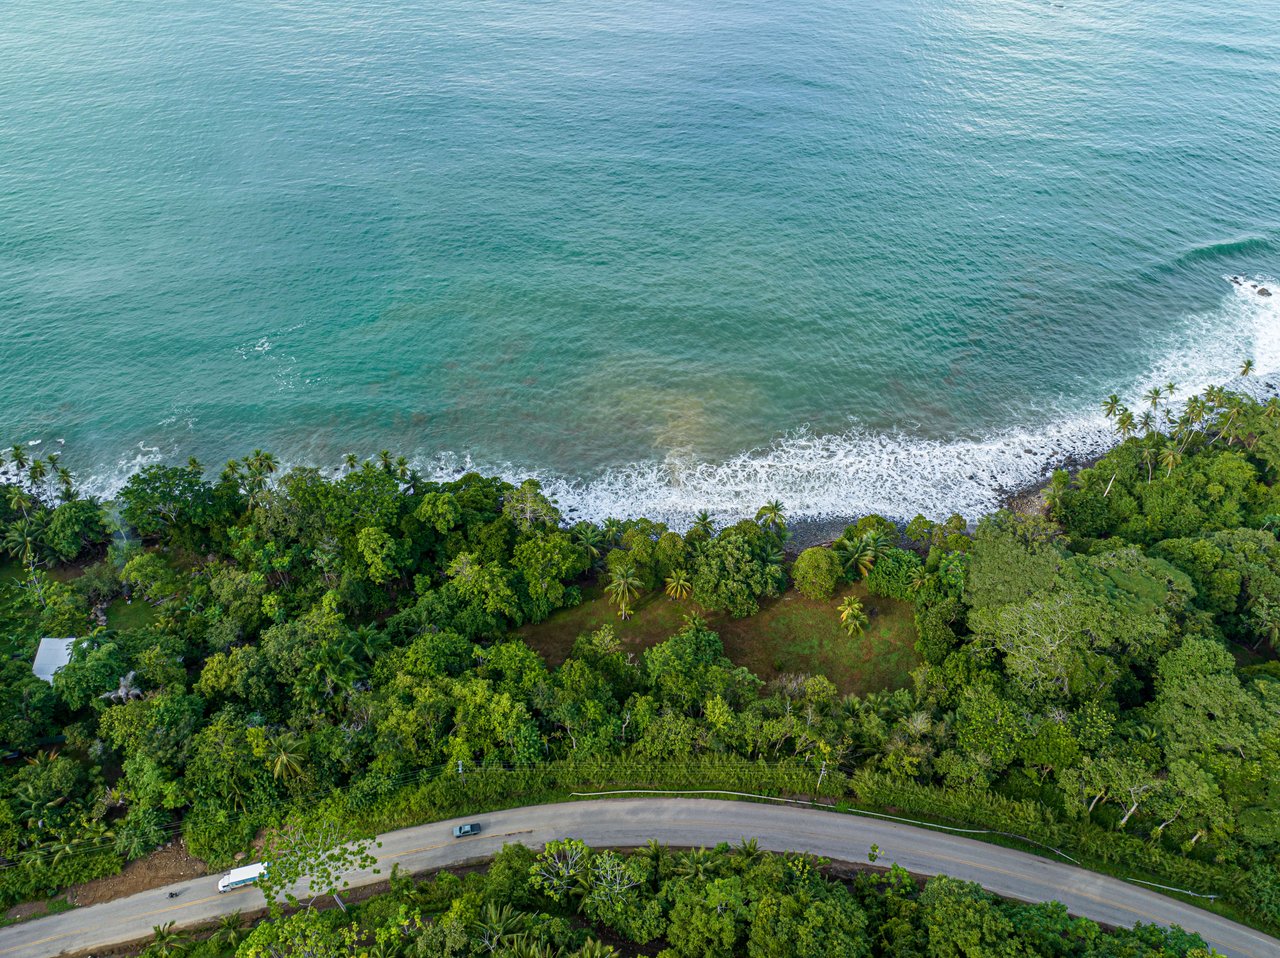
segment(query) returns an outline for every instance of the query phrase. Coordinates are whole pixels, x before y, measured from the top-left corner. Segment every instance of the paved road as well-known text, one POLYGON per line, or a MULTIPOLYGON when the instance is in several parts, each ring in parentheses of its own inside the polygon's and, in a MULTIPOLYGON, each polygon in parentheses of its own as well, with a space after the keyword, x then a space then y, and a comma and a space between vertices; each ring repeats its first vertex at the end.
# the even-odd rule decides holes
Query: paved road
MULTIPOLYGON (((999 895, 1028 901, 1061 900, 1073 912, 1107 924, 1129 926, 1136 922, 1176 924, 1199 933, 1223 954, 1237 958, 1275 958, 1280 955, 1280 941, 1209 913, 1128 883, 1020 852, 940 832, 813 809, 705 799, 648 798, 585 801, 523 808, 475 816, 485 829, 478 837, 451 839, 452 821, 428 824, 383 835, 379 854, 382 876, 360 871, 349 876, 352 887, 381 880, 395 862, 412 872, 443 868, 490 856, 510 841, 537 847, 554 838, 577 837, 595 847, 641 845, 652 837, 672 846, 707 846, 754 837, 765 850, 807 852, 838 860, 864 862, 872 843, 880 847, 879 865, 894 862, 917 874, 943 873, 979 883, 999 895)), ((51 958, 149 937, 152 927, 172 921, 179 927, 208 923, 225 914, 262 907, 261 893, 252 887, 218 895, 215 876, 210 876, 0 929, 0 958, 51 958), (168 891, 180 891, 178 899, 168 899, 168 891)))

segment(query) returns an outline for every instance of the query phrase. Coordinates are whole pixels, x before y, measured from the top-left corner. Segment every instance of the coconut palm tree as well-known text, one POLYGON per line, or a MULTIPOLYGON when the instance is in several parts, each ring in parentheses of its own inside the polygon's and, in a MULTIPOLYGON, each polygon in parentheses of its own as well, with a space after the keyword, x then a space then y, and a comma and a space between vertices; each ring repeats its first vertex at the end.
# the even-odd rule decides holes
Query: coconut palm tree
POLYGON ((840 620, 845 629, 850 636, 861 636, 870 622, 862 604, 856 596, 848 596, 839 606, 840 620))
POLYGON ((1175 445, 1171 443, 1163 447, 1160 452, 1159 459, 1161 466, 1166 468, 1167 476, 1170 476, 1172 471, 1182 460, 1182 455, 1175 445))
POLYGON ((117 688, 100 695, 100 699, 111 701, 117 704, 123 704, 135 699, 142 698, 144 694, 137 682, 137 672, 131 670, 119 679, 117 688))
POLYGON ((688 598, 692 590, 691 583, 687 572, 682 569, 676 569, 665 579, 665 591, 668 596, 674 599, 681 600, 688 598))
POLYGON ((48 513, 34 513, 23 517, 12 523, 5 532, 3 540, 3 548, 10 555, 20 560, 25 567, 32 569, 43 563, 43 552, 48 513))
POLYGON ((1239 374, 1242 377, 1247 377, 1255 370, 1255 362, 1251 357, 1242 363, 1239 374))
POLYGON ((9 488, 8 500, 8 504, 11 511, 21 513, 25 518, 34 504, 29 495, 19 487, 13 486, 9 488))
POLYGON ((592 566, 596 565, 602 557, 605 544, 605 537, 601 530, 592 523, 584 521, 576 524, 571 531, 571 538, 574 543, 586 556, 592 566))
POLYGON ((713 522, 710 515, 707 511, 701 511, 697 514, 689 532, 710 538, 715 535, 715 530, 713 522))
POLYGON ((1127 439, 1133 435, 1135 427, 1135 420, 1132 412, 1126 408, 1121 410, 1117 416, 1116 429, 1122 439, 1127 439))
POLYGON ((638 594, 643 585, 636 572, 634 566, 627 564, 621 566, 613 572, 610 581, 605 590, 618 606, 618 615, 625 620, 632 614, 631 601, 638 594))
POLYGON ((153 939, 147 950, 147 954, 156 958, 170 958, 180 953, 184 950, 188 937, 186 933, 173 931, 175 922, 171 921, 161 925, 153 926, 153 939))
POLYGON ((602 526, 602 530, 605 537, 606 541, 610 546, 617 545, 622 535, 624 528, 624 524, 621 520, 611 517, 604 520, 602 526))
POLYGON ((783 532, 786 528, 786 521, 783 504, 777 499, 768 502, 757 511, 755 521, 774 532, 783 532))
POLYGON ((295 734, 286 731, 269 739, 267 757, 269 766, 275 779, 288 782, 303 777, 306 759, 306 742, 295 734))
POLYGON ((48 474, 48 466, 42 459, 36 458, 31 460, 27 470, 29 479, 33 486, 37 486, 41 484, 48 474))
POLYGON ((499 904, 489 900, 481 911, 473 927, 478 943, 482 950, 492 953, 505 949, 519 933, 528 926, 527 916, 507 902, 499 904))
POLYGON ((1153 410, 1157 409, 1163 396, 1163 392, 1161 388, 1157 386, 1148 390, 1142 397, 1144 401, 1148 402, 1153 410))
POLYGON ((232 951, 236 949, 247 933, 243 926, 241 911, 237 910, 219 919, 217 927, 211 938, 215 943, 232 951))
POLYGON ((635 852, 636 856, 649 863, 652 877, 652 885, 656 888, 663 879, 663 869, 669 857, 669 852, 666 846, 651 837, 644 846, 635 852))
POLYGON ((343 466, 348 473, 355 471, 359 465, 359 459, 357 455, 353 453, 346 453, 343 458, 343 466))
POLYGON ((56 477, 60 487, 59 492, 59 496, 63 502, 70 502, 76 498, 73 474, 65 467, 59 466, 56 471, 56 477))
POLYGON ((833 543, 832 548, 847 575, 853 578, 859 578, 867 572, 874 563, 864 541, 861 537, 854 539, 842 536, 833 543))
POLYGON ((378 465, 387 473, 393 473, 394 462, 391 451, 384 449, 379 451, 377 458, 378 465))
POLYGON ((28 466, 29 459, 25 450, 20 444, 15 444, 12 448, 10 454, 10 460, 12 465, 19 471, 23 470, 28 466))
POLYGON ((588 938, 577 951, 573 953, 573 958, 619 958, 619 952, 613 947, 593 938, 588 938))
POLYGON ((1106 418, 1113 418, 1121 407, 1121 401, 1117 394, 1113 393, 1103 400, 1102 407, 1106 418))
POLYGON ((871 530, 864 534, 861 538, 866 549, 870 554, 873 565, 888 554, 892 548, 892 542, 887 534, 879 530, 871 530))

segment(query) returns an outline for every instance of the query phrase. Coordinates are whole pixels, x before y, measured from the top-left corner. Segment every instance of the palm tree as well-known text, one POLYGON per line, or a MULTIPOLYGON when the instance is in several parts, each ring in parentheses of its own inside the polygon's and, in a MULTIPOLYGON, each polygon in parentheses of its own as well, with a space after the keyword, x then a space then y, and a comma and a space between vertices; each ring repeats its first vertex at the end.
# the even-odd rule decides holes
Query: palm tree
POLYGON ((1150 435, 1156 425, 1154 416, 1150 410, 1144 410, 1138 418, 1137 422, 1137 426, 1143 431, 1144 435, 1150 435))
POLYGON ((619 958, 619 952, 613 947, 593 938, 588 938, 577 951, 573 953, 573 958, 619 958))
POLYGON ((303 777, 306 758, 306 742, 295 734, 286 731, 270 739, 268 743, 268 763, 274 778, 287 782, 303 777))
POLYGON ((29 569, 33 569, 43 561, 41 555, 47 523, 47 513, 37 513, 24 517, 12 523, 5 532, 3 543, 4 550, 19 560, 29 569))
POLYGON ((774 532, 780 532, 786 530, 786 521, 781 501, 775 499, 768 502, 757 511, 755 521, 774 532))
POLYGON ((711 852, 704 848, 697 848, 679 856, 674 872, 678 876, 697 882, 704 882, 716 877, 720 873, 722 862, 711 852))
POLYGON ((576 524, 572 531, 572 539, 574 543, 587 557, 591 566, 597 564, 603 554, 605 539, 600 529, 592 523, 583 521, 576 524))
POLYGON ((709 538, 715 534, 714 524, 709 513, 705 511, 700 511, 695 518, 695 520, 691 527, 690 532, 709 538))
POLYGON ((42 460, 38 458, 31 460, 28 469, 28 477, 33 485, 38 485, 45 479, 48 474, 48 469, 47 464, 42 460))
POLYGON ((120 678, 116 689, 102 694, 98 698, 120 704, 124 704, 134 699, 142 698, 144 693, 137 683, 137 672, 131 670, 120 678))
POLYGON ((602 529, 607 542, 611 545, 616 545, 620 540, 624 527, 624 523, 618 519, 611 517, 605 520, 602 525, 602 529))
POLYGON ((398 480, 403 483, 408 481, 410 473, 409 462, 405 456, 401 455, 396 457, 394 465, 395 474, 398 480))
POLYGON ((343 464, 347 472, 351 472, 357 469, 359 465, 359 459, 357 455, 353 453, 347 453, 343 458, 343 464))
POLYGON ((473 927, 477 934, 478 943, 484 951, 492 953, 502 950, 511 943, 513 938, 527 926, 527 917, 506 901, 499 905, 490 900, 484 906, 473 927))
POLYGON ((1141 457, 1148 470, 1148 485, 1153 479, 1153 465, 1155 458, 1155 451, 1151 445, 1143 445, 1141 449, 1141 457))
POLYGON ((25 518, 34 504, 28 494, 19 487, 13 486, 9 488, 8 500, 8 504, 11 511, 16 512, 20 512, 25 518))
POLYGON ((763 853, 756 838, 742 838, 735 854, 740 858, 749 863, 753 862, 759 859, 763 853))
POLYGON ((1255 365, 1254 360, 1250 358, 1245 360, 1242 364, 1239 374, 1242 377, 1247 377, 1254 371, 1255 365))
POLYGON ((21 445, 15 444, 12 448, 10 454, 10 459, 13 466, 20 471, 26 468, 29 460, 25 450, 21 445))
POLYGON ((1113 393, 1106 398, 1102 403, 1102 407, 1106 418, 1113 418, 1121 407, 1121 401, 1117 395, 1113 393))
POLYGON ((66 467, 59 466, 56 471, 56 477, 60 487, 60 498, 65 502, 69 502, 76 498, 73 475, 66 467))
POLYGON ((378 452, 377 460, 378 464, 386 473, 392 473, 394 464, 392 455, 389 450, 384 449, 378 452))
POLYGON ((859 636, 864 633, 869 621, 861 602, 854 596, 848 596, 839 606, 840 620, 845 629, 850 636, 859 636))
POLYGON ((1152 410, 1157 409, 1163 394, 1161 388, 1157 386, 1150 389, 1141 397, 1151 405, 1152 410))
POLYGON ((233 952, 245 936, 245 930, 242 925, 242 913, 238 910, 220 918, 215 932, 211 937, 214 942, 233 952))
POLYGON ((153 940, 147 949, 147 953, 158 958, 169 958, 180 953, 184 948, 187 937, 186 933, 173 931, 174 922, 170 921, 163 925, 153 926, 153 940))
POLYGON ((663 869, 669 856, 667 847, 651 837, 644 846, 635 852, 636 856, 648 862, 652 873, 652 882, 655 888, 660 884, 663 878, 663 869))
POLYGON ((638 577, 634 566, 627 564, 621 566, 613 572, 610 581, 605 590, 618 606, 618 615, 625 620, 629 618, 632 612, 631 607, 631 601, 639 592, 643 585, 642 581, 638 577))
POLYGON ((892 542, 885 532, 877 530, 871 530, 864 534, 861 538, 864 545, 871 556, 873 565, 888 554, 892 548, 892 542))
POLYGON ((665 579, 665 591, 668 596, 674 599, 681 600, 688 598, 692 589, 688 574, 684 569, 676 569, 665 579))
POLYGON ((1182 455, 1173 444, 1168 444, 1162 448, 1159 458, 1161 466, 1165 468, 1169 477, 1172 471, 1182 460, 1182 455))
POLYGON ((1116 430, 1123 439, 1127 439, 1134 434, 1135 422, 1134 417, 1131 411, 1126 408, 1121 410, 1117 417, 1116 430))
POLYGON ((866 534, 856 539, 852 540, 843 536, 835 541, 832 547, 837 557, 841 562, 847 574, 854 578, 861 578, 866 575, 875 564, 876 559, 872 544, 868 543, 866 534))

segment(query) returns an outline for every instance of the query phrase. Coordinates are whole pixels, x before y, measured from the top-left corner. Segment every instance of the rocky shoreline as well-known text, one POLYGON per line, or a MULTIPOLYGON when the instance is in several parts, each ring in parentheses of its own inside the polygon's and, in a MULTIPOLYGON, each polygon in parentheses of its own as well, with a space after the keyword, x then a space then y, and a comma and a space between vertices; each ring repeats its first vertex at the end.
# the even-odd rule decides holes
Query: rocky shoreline
MULTIPOLYGON (((1044 476, 1035 482, 1013 490, 999 490, 1001 508, 1026 515, 1045 515, 1047 508, 1045 493, 1052 480, 1052 473, 1058 469, 1066 469, 1073 477, 1084 469, 1093 467, 1102 459, 1101 455, 1068 458, 1054 467, 1044 476)), ((790 537, 787 543, 787 553, 794 555, 806 548, 829 545, 841 535, 846 527, 859 521, 864 515, 852 515, 843 517, 818 518, 800 517, 790 520, 788 526, 790 537)), ((889 516, 904 528, 909 518, 889 516)), ((965 517, 973 527, 978 517, 965 517)))

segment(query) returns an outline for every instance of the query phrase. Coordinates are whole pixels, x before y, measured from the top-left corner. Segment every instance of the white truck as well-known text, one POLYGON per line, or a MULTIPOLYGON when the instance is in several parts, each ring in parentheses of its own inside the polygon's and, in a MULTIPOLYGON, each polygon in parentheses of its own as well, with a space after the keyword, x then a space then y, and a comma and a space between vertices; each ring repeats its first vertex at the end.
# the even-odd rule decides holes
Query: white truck
POLYGON ((220 879, 217 885, 218 892, 223 893, 238 888, 257 883, 266 872, 266 866, 262 862, 233 869, 220 879))

